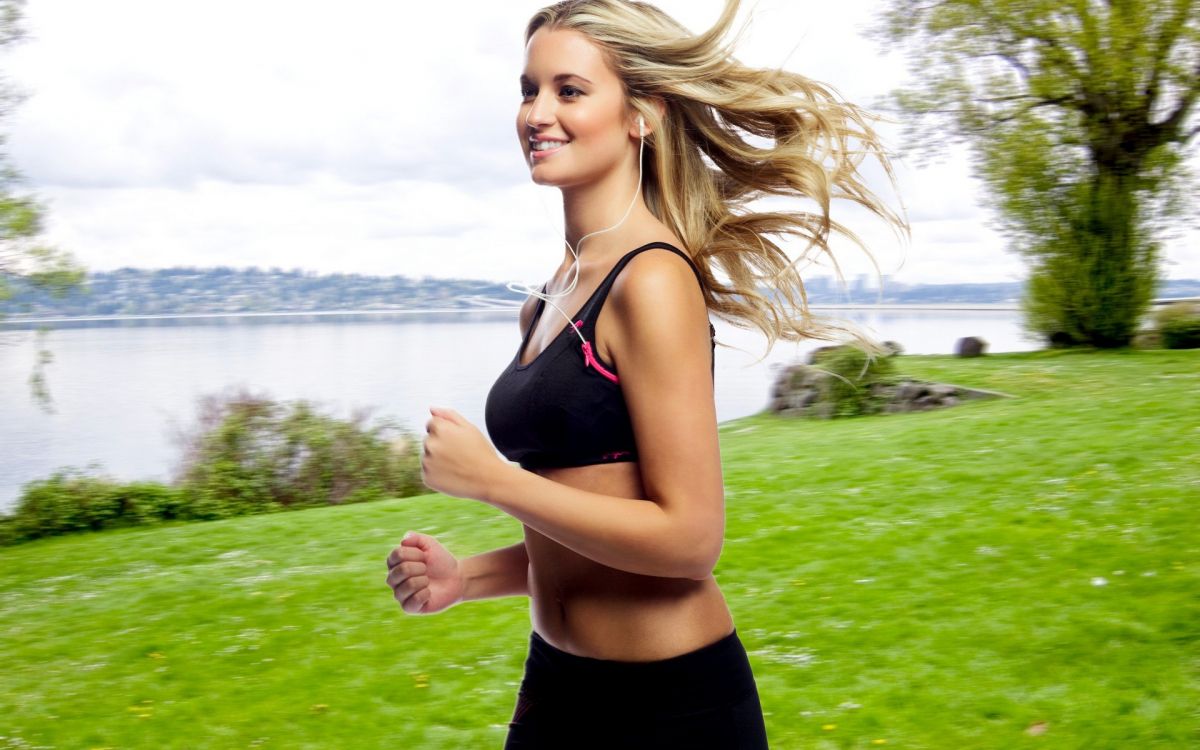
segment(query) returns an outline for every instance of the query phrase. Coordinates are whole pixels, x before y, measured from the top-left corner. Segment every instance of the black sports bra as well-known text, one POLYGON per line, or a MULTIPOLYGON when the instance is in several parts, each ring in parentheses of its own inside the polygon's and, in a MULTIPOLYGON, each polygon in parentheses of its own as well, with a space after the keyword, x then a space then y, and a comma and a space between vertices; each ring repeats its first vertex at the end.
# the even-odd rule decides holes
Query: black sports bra
MULTIPOLYGON (((571 320, 586 342, 566 327, 531 363, 520 365, 530 336, 546 304, 541 298, 516 354, 491 387, 485 405, 485 425, 494 444, 505 457, 527 469, 576 466, 638 460, 632 426, 615 367, 600 360, 593 350, 596 318, 618 274, 635 255, 646 250, 662 247, 685 258, 702 284, 700 272, 685 253, 671 245, 657 241, 640 247, 623 256, 571 320)), ((715 328, 710 324, 714 360, 711 368, 715 377, 715 328)))

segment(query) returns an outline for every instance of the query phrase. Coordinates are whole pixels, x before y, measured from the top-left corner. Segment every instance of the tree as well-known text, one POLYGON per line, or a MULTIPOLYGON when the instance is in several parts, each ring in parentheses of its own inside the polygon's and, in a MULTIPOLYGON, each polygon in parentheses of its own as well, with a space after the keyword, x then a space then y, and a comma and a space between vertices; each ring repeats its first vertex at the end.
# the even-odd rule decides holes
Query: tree
POLYGON ((1159 248, 1173 221, 1195 211, 1195 204, 1185 198, 1192 178, 1183 159, 1200 129, 1192 118, 1200 85, 1200 0, 889 0, 883 17, 872 33, 883 42, 907 49, 921 83, 892 93, 892 102, 910 117, 905 135, 925 157, 954 141, 969 145, 975 173, 986 187, 1002 229, 1016 250, 1031 260, 1031 275, 1023 302, 1027 327, 1056 342, 1113 347, 1129 345, 1159 283, 1159 248))
MULTIPOLYGON (((12 282, 22 278, 32 288, 45 291, 56 297, 63 297, 73 288, 83 285, 85 272, 68 253, 39 243, 38 239, 42 232, 44 208, 33 196, 22 194, 20 173, 9 163, 8 154, 2 148, 5 139, 0 134, 0 302, 12 297, 12 282)), ((0 53, 21 39, 20 21, 24 0, 0 0, 0 53)), ((39 329, 39 342, 37 360, 29 381, 33 396, 45 409, 50 409, 50 398, 44 375, 44 365, 51 361, 53 355, 40 343, 46 329, 39 329)), ((0 119, 9 114, 21 98, 20 93, 0 78, 0 119)))

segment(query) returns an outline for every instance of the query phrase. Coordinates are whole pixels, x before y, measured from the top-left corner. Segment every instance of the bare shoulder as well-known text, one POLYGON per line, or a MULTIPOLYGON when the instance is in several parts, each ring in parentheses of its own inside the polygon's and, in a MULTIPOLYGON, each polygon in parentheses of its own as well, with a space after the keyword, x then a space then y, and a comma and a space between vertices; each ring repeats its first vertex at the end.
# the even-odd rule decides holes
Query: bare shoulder
POLYGON ((614 282, 610 295, 613 304, 620 312, 622 317, 632 316, 636 320, 641 314, 653 311, 666 315, 675 320, 694 318, 707 321, 707 308, 699 280, 690 263, 675 252, 659 247, 641 252, 631 259, 614 282))

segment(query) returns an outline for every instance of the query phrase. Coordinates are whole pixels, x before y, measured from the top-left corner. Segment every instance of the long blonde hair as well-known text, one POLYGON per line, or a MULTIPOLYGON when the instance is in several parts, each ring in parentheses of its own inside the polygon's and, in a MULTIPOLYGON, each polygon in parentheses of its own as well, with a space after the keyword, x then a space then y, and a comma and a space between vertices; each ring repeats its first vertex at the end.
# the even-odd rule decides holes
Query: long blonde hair
POLYGON ((644 116, 652 134, 647 137, 644 192, 648 209, 679 236, 701 272, 707 308, 739 328, 757 327, 766 335, 768 353, 776 340, 847 340, 870 355, 883 354, 883 347, 849 323, 810 314, 805 286, 795 265, 815 250, 828 256, 840 280, 845 280, 829 246, 830 233, 839 233, 857 244, 880 272, 873 256, 854 232, 829 217, 831 200, 847 198, 908 233, 908 224, 878 199, 860 179, 859 166, 867 155, 876 156, 894 186, 896 180, 887 154, 868 121, 880 119, 849 103, 839 101, 825 86, 792 72, 746 67, 731 56, 732 43, 725 42, 739 9, 740 0, 727 0, 719 21, 708 31, 695 35, 650 3, 625 0, 565 0, 536 12, 526 28, 526 43, 538 29, 574 29, 598 44, 622 81, 631 105, 644 116), (765 196, 799 197, 814 200, 821 211, 751 211, 749 202, 765 196), (772 239, 791 235, 808 241, 805 251, 793 260, 772 239), (771 141, 760 146, 747 143, 745 134, 771 141), (656 100, 666 103, 663 115, 654 104, 656 100), (722 271, 729 283, 717 279, 716 270, 722 271))

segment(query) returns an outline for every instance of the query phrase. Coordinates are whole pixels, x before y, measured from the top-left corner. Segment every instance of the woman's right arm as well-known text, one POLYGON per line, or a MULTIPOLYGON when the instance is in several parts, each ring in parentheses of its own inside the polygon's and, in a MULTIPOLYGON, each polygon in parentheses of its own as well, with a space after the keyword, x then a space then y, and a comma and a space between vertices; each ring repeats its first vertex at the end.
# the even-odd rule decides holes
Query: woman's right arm
POLYGON ((523 542, 476 555, 459 561, 432 536, 410 532, 387 557, 388 570, 387 583, 405 612, 411 614, 431 614, 442 611, 460 602, 513 595, 528 595, 528 556, 523 542))

